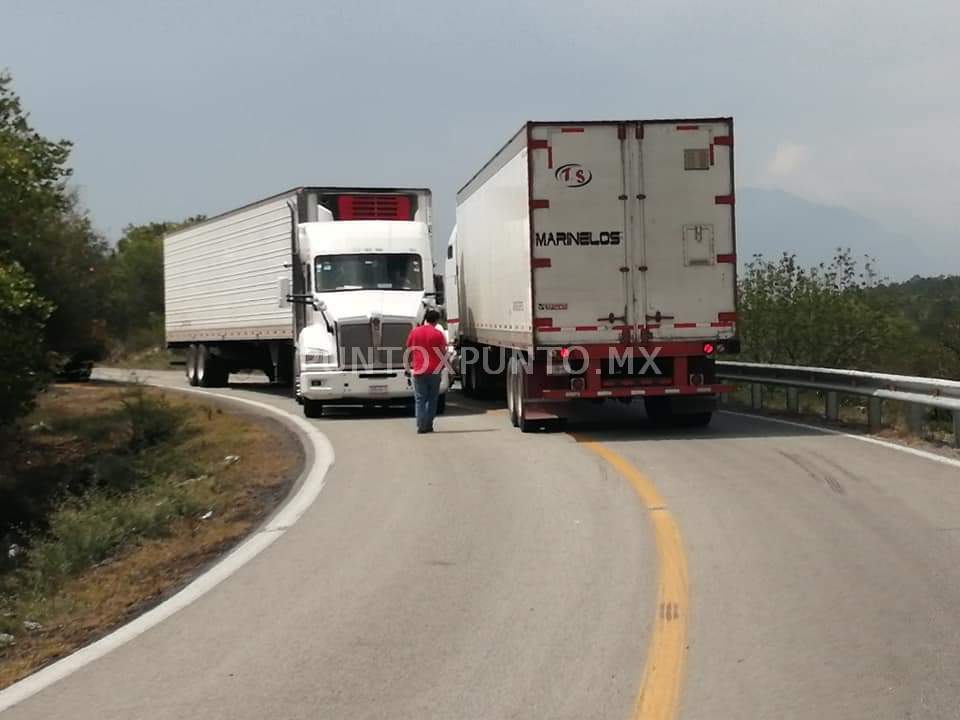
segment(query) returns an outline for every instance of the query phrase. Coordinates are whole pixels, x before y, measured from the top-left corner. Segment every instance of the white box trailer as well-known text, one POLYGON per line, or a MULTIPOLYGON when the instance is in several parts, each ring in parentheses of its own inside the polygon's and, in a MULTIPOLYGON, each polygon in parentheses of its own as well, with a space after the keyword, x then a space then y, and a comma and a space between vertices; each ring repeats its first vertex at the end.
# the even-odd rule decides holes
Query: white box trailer
POLYGON ((529 122, 457 193, 457 229, 452 249, 458 286, 458 327, 465 392, 478 392, 488 385, 504 381, 512 420, 526 429, 549 419, 565 418, 571 400, 644 397, 650 416, 659 420, 681 416, 690 424, 707 423, 718 394, 731 389, 716 382, 714 356, 740 350, 736 334, 736 263, 734 206, 733 125, 731 118, 606 122, 529 122))
POLYGON ((186 372, 191 384, 210 387, 226 384, 230 371, 261 368, 274 382, 291 382, 307 416, 318 416, 327 403, 379 403, 412 398, 412 389, 401 359, 406 336, 435 298, 431 251, 431 192, 426 189, 298 187, 167 234, 163 243, 167 347, 186 351, 186 372))

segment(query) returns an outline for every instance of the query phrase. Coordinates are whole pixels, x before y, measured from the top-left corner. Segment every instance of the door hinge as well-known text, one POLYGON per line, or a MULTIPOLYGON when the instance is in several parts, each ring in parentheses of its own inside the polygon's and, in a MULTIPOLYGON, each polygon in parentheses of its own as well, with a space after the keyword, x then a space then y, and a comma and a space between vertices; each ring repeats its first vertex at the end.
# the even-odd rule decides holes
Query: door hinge
POLYGON ((641 265, 637 267, 640 272, 644 272, 648 271, 648 266, 644 265, 641 265))
POLYGON ((675 319, 674 316, 664 315, 659 310, 653 315, 647 314, 646 317, 647 320, 654 320, 658 323, 665 319, 670 320, 675 319))
POLYGON ((622 201, 624 201, 628 199, 628 196, 625 194, 621 194, 618 199, 622 201))
POLYGON ((629 272, 629 269, 631 269, 627 266, 622 266, 619 268, 620 272, 625 273, 629 272))
POLYGON ((645 200, 647 198, 646 194, 641 193, 637 195, 637 199, 641 200, 645 200))

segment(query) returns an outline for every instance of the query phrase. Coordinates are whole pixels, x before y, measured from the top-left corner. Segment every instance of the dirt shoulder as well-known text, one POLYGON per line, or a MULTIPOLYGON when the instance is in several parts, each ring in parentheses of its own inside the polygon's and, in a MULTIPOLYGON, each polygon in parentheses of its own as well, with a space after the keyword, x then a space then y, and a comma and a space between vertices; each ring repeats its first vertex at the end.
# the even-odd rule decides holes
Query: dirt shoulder
POLYGON ((287 495, 305 460, 297 436, 276 421, 247 413, 231 405, 213 405, 169 391, 87 383, 52 387, 19 431, 0 440, 0 689, 93 641, 168 598, 260 525, 287 495))

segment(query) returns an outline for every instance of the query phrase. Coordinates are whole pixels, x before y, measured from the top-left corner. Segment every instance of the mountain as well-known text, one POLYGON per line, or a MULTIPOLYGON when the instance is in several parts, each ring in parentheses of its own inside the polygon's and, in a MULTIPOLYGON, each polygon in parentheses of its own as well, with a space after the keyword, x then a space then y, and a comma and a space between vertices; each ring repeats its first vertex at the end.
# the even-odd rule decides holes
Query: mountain
POLYGON ((741 187, 737 195, 737 233, 738 255, 742 262, 747 262, 753 254, 762 254, 769 258, 778 257, 782 252, 795 253, 802 264, 811 265, 830 260, 838 247, 849 247, 857 258, 867 255, 875 259, 874 265, 879 275, 902 281, 913 276, 937 276, 943 274, 960 274, 960 237, 950 237, 919 225, 913 235, 899 232, 846 208, 815 203, 779 190, 741 187))

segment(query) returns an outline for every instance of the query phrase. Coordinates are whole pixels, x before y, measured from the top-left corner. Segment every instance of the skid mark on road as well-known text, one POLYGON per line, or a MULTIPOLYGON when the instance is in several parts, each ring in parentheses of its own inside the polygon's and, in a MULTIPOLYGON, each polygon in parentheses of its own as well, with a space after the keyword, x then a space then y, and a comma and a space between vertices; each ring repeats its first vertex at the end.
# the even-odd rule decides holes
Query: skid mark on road
POLYGON ((688 567, 678 526, 653 482, 625 458, 600 443, 577 436, 579 443, 599 456, 629 481, 647 509, 654 534, 659 564, 657 600, 653 627, 640 689, 635 703, 633 717, 637 720, 672 720, 678 716, 687 651, 687 640, 690 606, 688 567))

